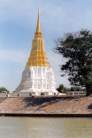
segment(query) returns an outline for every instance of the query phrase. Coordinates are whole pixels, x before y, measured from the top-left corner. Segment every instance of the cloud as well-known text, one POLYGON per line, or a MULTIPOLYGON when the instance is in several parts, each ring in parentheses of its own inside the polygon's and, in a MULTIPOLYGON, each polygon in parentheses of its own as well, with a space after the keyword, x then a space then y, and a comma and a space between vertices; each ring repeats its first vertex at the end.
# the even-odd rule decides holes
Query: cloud
POLYGON ((67 75, 63 77, 61 77, 61 73, 62 75, 63 73, 60 69, 63 64, 64 64, 66 60, 64 59, 62 55, 59 55, 51 51, 48 52, 47 50, 48 58, 48 59, 53 69, 55 75, 56 85, 58 88, 59 84, 63 84, 67 87, 71 86, 70 85, 69 81, 68 80, 68 76, 67 75))
POLYGON ((5 49, 1 49, 0 52, 0 61, 6 62, 4 61, 11 62, 22 63, 20 64, 24 63, 24 62, 26 58, 26 53, 24 51, 20 50, 13 50, 9 49, 11 50, 5 49))

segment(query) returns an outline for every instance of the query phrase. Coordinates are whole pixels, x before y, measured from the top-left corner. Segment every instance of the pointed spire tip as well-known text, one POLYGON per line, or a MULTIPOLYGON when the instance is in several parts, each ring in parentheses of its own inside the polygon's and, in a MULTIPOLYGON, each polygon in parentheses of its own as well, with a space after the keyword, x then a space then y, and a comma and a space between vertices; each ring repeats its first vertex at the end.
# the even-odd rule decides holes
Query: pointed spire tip
POLYGON ((38 9, 38 14, 37 21, 36 32, 41 32, 40 23, 40 19, 39 8, 38 9))

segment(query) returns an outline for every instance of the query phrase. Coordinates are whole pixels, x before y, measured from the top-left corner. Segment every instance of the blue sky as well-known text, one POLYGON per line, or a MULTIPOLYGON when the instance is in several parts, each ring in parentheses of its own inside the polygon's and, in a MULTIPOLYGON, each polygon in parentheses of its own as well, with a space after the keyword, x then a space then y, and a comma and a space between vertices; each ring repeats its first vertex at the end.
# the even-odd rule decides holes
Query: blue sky
POLYGON ((70 32, 74 32, 78 31, 83 28, 86 28, 92 30, 92 0, 52 0, 54 1, 48 0, 0 0, 0 86, 4 86, 8 88, 10 90, 14 90, 18 85, 21 79, 21 75, 26 63, 29 54, 31 49, 31 45, 35 30, 37 13, 39 7, 40 9, 41 23, 43 34, 44 34, 45 44, 46 49, 49 60, 54 70, 56 78, 57 85, 60 83, 66 84, 64 85, 69 86, 69 82, 67 81, 67 77, 61 78, 60 75, 60 71, 59 67, 61 63, 64 63, 64 59, 58 55, 56 55, 53 51, 56 45, 55 46, 55 41, 58 37, 62 37, 65 33, 70 32))

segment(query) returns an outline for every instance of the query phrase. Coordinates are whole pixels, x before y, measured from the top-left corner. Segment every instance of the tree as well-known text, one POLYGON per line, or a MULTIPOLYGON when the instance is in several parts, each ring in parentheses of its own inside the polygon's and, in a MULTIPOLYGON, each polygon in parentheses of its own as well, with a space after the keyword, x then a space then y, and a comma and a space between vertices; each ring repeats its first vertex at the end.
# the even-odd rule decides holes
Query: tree
POLYGON ((79 86, 84 87, 86 88, 87 96, 91 94, 92 92, 92 32, 85 30, 83 30, 79 32, 74 34, 72 33, 68 34, 65 38, 62 39, 62 38, 58 40, 57 47, 56 49, 58 53, 63 55, 67 60, 65 64, 62 65, 61 70, 68 74, 71 85, 75 86, 79 86))
POLYGON ((0 87, 0 93, 9 93, 9 91, 4 87, 0 87))
POLYGON ((64 85, 62 84, 61 83, 57 89, 59 92, 63 92, 64 90, 64 85))
POLYGON ((61 93, 65 93, 71 89, 67 88, 62 84, 61 83, 57 89, 57 91, 61 93))

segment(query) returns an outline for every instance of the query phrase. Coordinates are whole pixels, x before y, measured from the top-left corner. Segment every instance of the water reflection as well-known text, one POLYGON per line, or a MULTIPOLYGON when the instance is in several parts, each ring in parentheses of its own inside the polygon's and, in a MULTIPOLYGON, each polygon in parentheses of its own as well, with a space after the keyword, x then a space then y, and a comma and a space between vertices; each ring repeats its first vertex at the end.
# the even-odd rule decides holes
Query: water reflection
POLYGON ((68 119, 64 118, 6 118, 2 117, 1 119, 0 117, 0 138, 92 138, 92 120, 90 119, 81 119, 73 118, 75 119, 67 118, 68 119))

